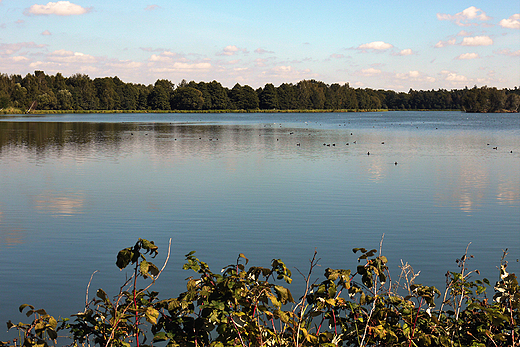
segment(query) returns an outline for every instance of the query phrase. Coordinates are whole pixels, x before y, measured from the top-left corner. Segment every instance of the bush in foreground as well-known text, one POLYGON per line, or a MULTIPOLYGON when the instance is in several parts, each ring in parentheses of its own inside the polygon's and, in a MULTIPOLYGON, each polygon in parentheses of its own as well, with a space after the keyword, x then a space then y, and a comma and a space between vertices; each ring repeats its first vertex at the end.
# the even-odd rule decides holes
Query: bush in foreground
POLYGON ((124 284, 118 294, 112 298, 101 289, 97 290, 96 297, 86 304, 84 311, 59 322, 45 311, 26 304, 19 307, 21 312, 28 308, 27 316, 35 317, 31 323, 8 324, 8 329, 18 329, 20 341, 0 342, 0 346, 40 346, 57 345, 58 341, 74 346, 151 346, 155 345, 182 346, 380 346, 520 346, 519 310, 520 306, 520 289, 515 275, 507 273, 506 249, 500 265, 500 277, 494 288, 493 298, 486 295, 486 288, 491 285, 487 279, 470 281, 471 275, 478 271, 467 271, 468 252, 457 260, 459 272, 447 272, 447 285, 443 294, 437 288, 414 283, 417 276, 408 264, 400 264, 401 272, 397 281, 391 281, 386 258, 373 249, 355 248, 353 252, 359 254, 356 271, 326 268, 323 281, 311 283, 311 277, 318 263, 316 251, 310 262, 309 271, 302 275, 305 281, 303 291, 296 301, 289 289, 283 285, 292 283, 292 273, 280 259, 274 259, 269 267, 248 266, 248 259, 241 253, 236 262, 226 267, 219 273, 213 273, 206 263, 196 258, 193 251, 186 256, 185 270, 192 270, 197 274, 187 278, 186 291, 173 298, 159 299, 159 293, 149 290, 161 274, 168 261, 170 248, 164 266, 160 269, 145 257, 156 257, 158 248, 152 241, 141 239, 133 246, 118 252, 116 264, 120 269, 133 266, 133 274, 124 284), (137 289, 138 276, 149 281, 144 289, 137 289))

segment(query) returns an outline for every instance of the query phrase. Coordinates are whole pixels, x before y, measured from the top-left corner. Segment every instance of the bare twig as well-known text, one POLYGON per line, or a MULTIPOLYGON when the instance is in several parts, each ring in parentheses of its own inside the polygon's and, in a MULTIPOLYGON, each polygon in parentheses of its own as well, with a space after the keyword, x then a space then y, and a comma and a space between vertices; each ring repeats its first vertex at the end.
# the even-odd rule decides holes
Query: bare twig
POLYGON ((307 276, 303 275, 297 268, 297 271, 301 274, 305 281, 306 287, 305 285, 305 290, 304 294, 298 304, 294 307, 293 312, 295 312, 299 306, 300 308, 300 313, 298 321, 297 333, 296 338, 296 347, 300 346, 299 345, 299 335, 301 328, 303 318, 307 305, 304 305, 305 301, 310 289, 310 280, 314 267, 317 266, 318 262, 321 259, 316 259, 317 251, 315 248, 313 257, 310 261, 310 265, 309 270, 307 276))
POLYGON ((89 288, 91 284, 91 282, 95 273, 100 272, 97 270, 93 272, 88 283, 86 291, 85 307, 85 311, 84 311, 86 314, 86 311, 89 305, 89 288))

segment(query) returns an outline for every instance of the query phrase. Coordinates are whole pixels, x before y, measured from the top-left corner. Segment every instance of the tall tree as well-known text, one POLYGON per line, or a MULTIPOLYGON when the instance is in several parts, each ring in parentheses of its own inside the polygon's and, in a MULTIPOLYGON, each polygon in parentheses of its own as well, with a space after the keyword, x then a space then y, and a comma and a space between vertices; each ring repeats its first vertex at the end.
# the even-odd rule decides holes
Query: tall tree
POLYGON ((229 95, 230 99, 235 109, 244 110, 249 110, 258 109, 259 105, 259 101, 258 96, 255 90, 248 85, 242 86, 238 83, 230 90, 229 95))
POLYGON ((188 87, 182 87, 178 88, 173 92, 171 102, 171 108, 175 110, 201 110, 204 103, 202 92, 194 88, 188 87))
POLYGON ((148 103, 151 109, 156 110, 171 110, 170 100, 174 85, 170 81, 166 80, 157 80, 148 98, 148 103))
POLYGON ((259 105, 260 109, 269 110, 276 109, 280 108, 279 107, 278 97, 276 89, 273 84, 266 84, 264 88, 262 90, 259 95, 259 105))

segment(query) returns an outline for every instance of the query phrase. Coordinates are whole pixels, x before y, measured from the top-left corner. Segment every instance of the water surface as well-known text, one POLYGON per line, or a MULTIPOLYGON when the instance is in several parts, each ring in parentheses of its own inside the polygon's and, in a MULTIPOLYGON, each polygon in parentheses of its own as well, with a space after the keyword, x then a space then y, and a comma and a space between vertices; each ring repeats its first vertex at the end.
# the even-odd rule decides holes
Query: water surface
MULTIPOLYGON (((66 316, 82 310, 86 287, 92 273, 97 270, 91 285, 91 294, 100 286, 114 295, 128 273, 117 271, 114 258, 120 249, 133 245, 138 237, 154 240, 159 247, 158 265, 164 261, 169 238, 173 238, 170 262, 156 288, 164 297, 174 296, 184 289, 184 279, 191 274, 181 270, 185 253, 193 250, 217 272, 243 252, 254 265, 267 266, 272 258, 282 258, 298 277, 295 267, 305 271, 315 249, 321 259, 316 275, 320 277, 326 267, 354 269, 357 264, 352 247, 378 248, 384 234, 383 253, 390 259, 393 276, 397 277, 400 259, 422 272, 417 282, 442 287, 446 270, 457 271, 455 259, 461 256, 470 242, 471 268, 478 268, 484 276, 495 282, 502 249, 509 248, 510 270, 519 274, 520 241, 520 122, 518 114, 468 114, 457 112, 388 112, 384 113, 268 114, 106 114, 5 117, 0 120, 0 262, 5 265, 0 270, 0 323, 25 319, 16 309, 23 302, 47 309, 52 315, 66 316)), ((7 339, 5 331, 0 331, 0 340, 7 339)))

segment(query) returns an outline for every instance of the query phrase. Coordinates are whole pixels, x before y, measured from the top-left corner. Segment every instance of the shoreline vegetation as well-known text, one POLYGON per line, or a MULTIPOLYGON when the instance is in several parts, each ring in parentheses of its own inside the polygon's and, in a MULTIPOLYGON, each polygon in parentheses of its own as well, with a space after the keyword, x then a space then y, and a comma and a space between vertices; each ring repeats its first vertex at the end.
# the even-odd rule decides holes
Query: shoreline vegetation
POLYGON ((238 112, 245 113, 258 112, 349 112, 405 110, 458 110, 464 112, 518 112, 520 108, 520 89, 499 89, 488 86, 449 90, 410 90, 406 93, 389 90, 376 90, 368 88, 354 88, 347 84, 328 84, 314 80, 303 80, 297 83, 283 83, 277 87, 269 83, 255 90, 251 86, 236 84, 232 89, 222 86, 218 81, 200 82, 182 80, 178 85, 164 79, 159 79, 152 85, 126 83, 115 77, 92 78, 83 74, 75 74, 66 78, 62 74, 48 75, 41 70, 25 76, 0 74, 0 114, 17 114, 90 113, 209 112, 221 113, 238 112))
MULTIPOLYGON (((148 113, 152 114, 157 113, 195 113, 213 113, 217 114, 222 113, 332 113, 376 112, 390 112, 395 110, 381 109, 369 109, 365 110, 353 109, 342 109, 338 110, 334 109, 322 109, 318 110, 314 109, 308 110, 276 110, 278 109, 268 110, 255 109, 247 110, 243 109, 209 110, 32 110, 29 112, 19 109, 9 108, 7 109, 0 109, 0 114, 7 115, 39 115, 62 114, 113 114, 136 113, 148 113)), ((461 111, 459 110, 438 110, 441 111, 461 111)), ((427 110, 412 110, 415 111, 429 111, 427 110)))
POLYGON ((320 265, 316 250, 309 262, 308 271, 296 269, 304 280, 297 297, 288 288, 293 279, 291 271, 281 259, 273 259, 268 267, 252 266, 244 254, 240 253, 235 262, 214 273, 206 263, 196 258, 193 251, 187 254, 183 268, 192 274, 186 280, 186 291, 170 298, 159 298, 159 293, 150 289, 160 277, 170 258, 171 238, 164 264, 160 268, 150 261, 159 253, 153 241, 139 239, 135 245, 121 250, 117 255, 116 265, 121 270, 130 268, 118 294, 110 295, 100 288, 94 296, 88 294, 94 271, 88 284, 84 309, 68 318, 55 318, 42 309, 26 304, 20 306, 19 311, 32 319, 29 323, 7 323, 8 329, 18 330, 18 338, 5 342, 0 341, 0 346, 48 346, 52 345, 87 346, 152 346, 156 343, 169 346, 249 347, 271 346, 304 347, 367 346, 433 346, 454 347, 471 346, 520 347, 520 289, 516 275, 507 272, 506 249, 500 262, 498 279, 493 286, 488 279, 471 280, 479 270, 469 270, 468 264, 473 256, 468 253, 469 245, 456 263, 459 270, 446 272, 446 289, 442 292, 435 287, 416 283, 419 274, 407 263, 401 262, 399 276, 391 278, 387 258, 381 254, 383 239, 378 249, 353 248, 357 263, 355 270, 325 268, 321 283, 315 273, 320 265))

